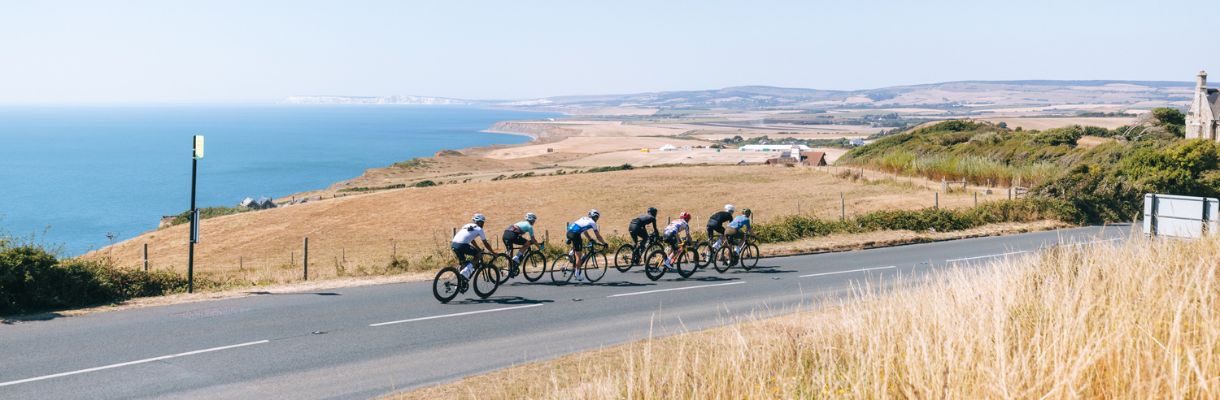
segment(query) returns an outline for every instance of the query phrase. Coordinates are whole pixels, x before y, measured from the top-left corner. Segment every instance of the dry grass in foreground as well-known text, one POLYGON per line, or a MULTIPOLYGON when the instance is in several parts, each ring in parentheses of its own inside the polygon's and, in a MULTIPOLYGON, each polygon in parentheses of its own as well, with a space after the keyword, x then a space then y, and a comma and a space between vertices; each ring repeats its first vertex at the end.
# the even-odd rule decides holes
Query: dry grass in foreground
POLYGON ((1039 257, 1017 259, 974 270, 953 270, 899 289, 862 289, 853 300, 823 310, 627 345, 499 371, 492 374, 393 396, 402 399, 427 398, 633 398, 637 399, 848 398, 1175 398, 1220 398, 1220 292, 1217 274, 1220 239, 1206 241, 1155 243, 1139 239, 1123 246, 1066 247, 1039 257))

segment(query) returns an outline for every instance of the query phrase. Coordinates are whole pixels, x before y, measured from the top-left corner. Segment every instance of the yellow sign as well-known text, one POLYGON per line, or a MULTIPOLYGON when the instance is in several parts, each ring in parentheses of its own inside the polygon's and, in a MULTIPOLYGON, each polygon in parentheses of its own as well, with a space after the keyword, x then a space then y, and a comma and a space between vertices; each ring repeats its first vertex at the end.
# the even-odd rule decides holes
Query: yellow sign
POLYGON ((200 135, 194 136, 193 159, 202 159, 204 156, 204 136, 200 135))

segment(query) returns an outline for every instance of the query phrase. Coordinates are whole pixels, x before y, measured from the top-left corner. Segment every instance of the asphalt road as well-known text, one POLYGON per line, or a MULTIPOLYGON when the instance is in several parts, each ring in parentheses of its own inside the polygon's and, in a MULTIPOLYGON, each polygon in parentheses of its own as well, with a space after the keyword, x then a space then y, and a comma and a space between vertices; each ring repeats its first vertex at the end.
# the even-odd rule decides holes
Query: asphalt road
POLYGON ((513 281, 487 300, 478 301, 471 290, 446 306, 433 300, 429 282, 369 286, 314 293, 272 295, 93 314, 85 316, 0 325, 0 399, 83 398, 112 399, 147 398, 368 398, 404 389, 434 384, 517 364, 641 339, 722 325, 743 317, 770 316, 811 307, 817 300, 848 293, 852 282, 867 280, 881 284, 897 275, 911 276, 952 265, 975 265, 1006 257, 1018 257, 1060 243, 1099 243, 1120 240, 1129 235, 1130 226, 1094 227, 903 246, 871 250, 763 259, 755 271, 701 271, 686 281, 671 273, 653 283, 636 270, 625 274, 612 270, 597 284, 556 286, 513 281))

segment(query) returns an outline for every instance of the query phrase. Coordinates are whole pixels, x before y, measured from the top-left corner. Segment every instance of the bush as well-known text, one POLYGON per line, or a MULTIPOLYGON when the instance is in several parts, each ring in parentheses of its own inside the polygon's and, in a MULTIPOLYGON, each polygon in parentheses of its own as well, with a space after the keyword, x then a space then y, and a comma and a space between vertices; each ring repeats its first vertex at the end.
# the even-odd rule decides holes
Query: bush
POLYGON ((623 164, 620 166, 614 166, 600 167, 590 168, 584 172, 590 173, 609 172, 614 171, 627 170, 631 170, 635 168, 629 164, 623 164))
POLYGON ((33 245, 0 246, 0 314, 13 314, 102 304, 119 301, 135 297, 154 296, 184 291, 186 287, 186 279, 168 271, 147 272, 134 270, 120 270, 96 261, 70 260, 61 261, 42 247, 33 245))
MULTIPOLYGON (((199 209, 200 215, 200 220, 205 219, 251 211, 251 209, 246 207, 206 207, 199 209)), ((176 215, 169 226, 171 226, 188 223, 190 222, 190 211, 188 210, 176 215)))

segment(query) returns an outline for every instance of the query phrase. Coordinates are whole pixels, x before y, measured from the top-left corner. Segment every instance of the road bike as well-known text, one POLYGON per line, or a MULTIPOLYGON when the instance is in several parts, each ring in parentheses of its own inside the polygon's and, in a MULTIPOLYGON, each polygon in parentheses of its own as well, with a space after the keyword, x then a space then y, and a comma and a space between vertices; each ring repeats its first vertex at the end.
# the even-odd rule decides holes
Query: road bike
POLYGON ((718 262, 724 265, 723 270, 717 266, 718 271, 722 272, 735 265, 740 264, 743 269, 748 271, 756 267, 761 254, 758 246, 752 242, 750 235, 746 234, 741 243, 737 245, 733 245, 731 239, 728 246, 722 246, 719 250, 717 256, 718 262))
POLYGON ((699 263, 699 258, 694 246, 690 245, 689 241, 683 240, 673 247, 671 267, 665 267, 665 261, 671 257, 664 249, 653 250, 647 257, 645 261, 645 273, 648 278, 653 281, 657 281, 665 274, 668 269, 674 269, 683 278, 689 278, 697 270, 699 263))
POLYGON ((726 242, 726 238, 722 233, 715 242, 707 241, 702 241, 696 246, 695 251, 700 257, 698 268, 705 268, 710 265, 718 272, 723 273, 729 269, 730 265, 727 258, 720 257, 719 250, 723 248, 723 244, 726 242))
MULTIPOLYGON (((605 254, 606 245, 594 242, 584 245, 585 249, 582 259, 581 275, 590 283, 598 282, 606 273, 608 266, 608 260, 605 254)), ((551 267, 551 276, 554 283, 563 284, 569 283, 575 272, 576 263, 574 252, 570 251, 566 255, 555 259, 551 267)))
POLYGON ((459 267, 447 267, 440 270, 434 278, 433 285, 433 293, 435 298, 442 303, 447 303, 459 294, 467 291, 470 286, 474 287, 475 294, 483 300, 495 293, 500 283, 500 269, 495 266, 493 260, 499 257, 493 254, 481 251, 478 256, 474 257, 473 273, 467 278, 461 274, 459 267))
POLYGON ((615 268, 620 272, 628 272, 631 267, 641 265, 645 255, 649 253, 649 250, 656 248, 661 248, 660 239, 656 233, 650 233, 637 244, 625 244, 619 247, 615 252, 614 261, 615 268))
POLYGON ((528 244, 519 249, 516 256, 511 258, 507 254, 507 248, 505 253, 500 253, 497 257, 503 257, 507 262, 506 269, 501 270, 501 285, 519 274, 524 276, 527 281, 531 282, 535 282, 542 278, 546 271, 547 261, 546 257, 544 253, 545 245, 541 243, 536 244, 528 244))

